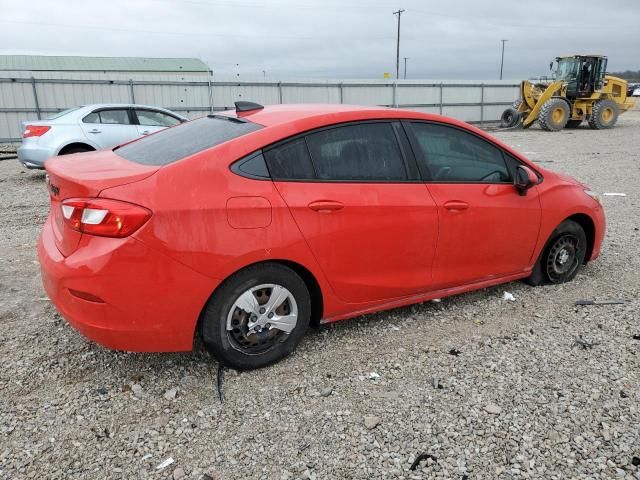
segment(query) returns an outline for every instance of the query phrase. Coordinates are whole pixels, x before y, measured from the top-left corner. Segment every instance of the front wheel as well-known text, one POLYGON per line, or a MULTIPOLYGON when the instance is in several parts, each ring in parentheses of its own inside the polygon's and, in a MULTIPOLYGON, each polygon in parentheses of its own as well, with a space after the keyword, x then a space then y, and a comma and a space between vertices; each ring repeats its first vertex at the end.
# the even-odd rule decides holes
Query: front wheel
POLYGON ((303 280, 291 269, 281 264, 269 263, 249 267, 237 273, 224 282, 209 300, 200 320, 200 334, 206 348, 221 364, 240 370, 246 370, 264 367, 277 362, 291 353, 303 337, 310 323, 311 309, 309 292, 303 280))
POLYGON ((536 286, 548 283, 555 284, 564 283, 572 280, 576 275, 586 256, 587 240, 585 232, 579 224, 571 220, 567 220, 557 227, 554 231, 533 268, 532 274, 527 280, 529 284, 536 286))
POLYGON ((538 119, 539 124, 543 130, 552 131, 558 131, 564 128, 571 116, 570 107, 567 101, 562 98, 555 98, 555 97, 546 101, 542 106, 539 112, 538 119))

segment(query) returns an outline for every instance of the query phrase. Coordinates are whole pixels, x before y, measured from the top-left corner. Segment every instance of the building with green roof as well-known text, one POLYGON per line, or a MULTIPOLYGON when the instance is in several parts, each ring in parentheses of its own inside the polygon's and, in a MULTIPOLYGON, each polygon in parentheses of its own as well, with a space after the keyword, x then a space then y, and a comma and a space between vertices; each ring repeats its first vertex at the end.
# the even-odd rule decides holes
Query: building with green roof
POLYGON ((199 59, 193 58, 159 58, 137 57, 106 57, 72 56, 17 55, 0 55, 0 71, 60 72, 115 72, 126 73, 130 72, 141 73, 206 73, 209 69, 205 63, 199 59))

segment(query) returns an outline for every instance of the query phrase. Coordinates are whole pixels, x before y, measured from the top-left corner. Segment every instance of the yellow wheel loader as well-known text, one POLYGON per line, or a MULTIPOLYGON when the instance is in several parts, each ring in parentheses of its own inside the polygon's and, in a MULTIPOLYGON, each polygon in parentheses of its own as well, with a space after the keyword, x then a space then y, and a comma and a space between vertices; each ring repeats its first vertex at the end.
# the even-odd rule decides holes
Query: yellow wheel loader
POLYGON ((575 128, 586 120, 592 129, 602 129, 614 127, 619 115, 634 106, 634 101, 627 97, 627 81, 606 74, 607 57, 595 55, 575 55, 559 57, 549 65, 553 72, 552 80, 533 81, 525 80, 520 85, 520 99, 502 113, 501 126, 505 128, 523 127, 528 128, 537 120, 541 128, 548 131, 558 131, 564 128, 575 128))

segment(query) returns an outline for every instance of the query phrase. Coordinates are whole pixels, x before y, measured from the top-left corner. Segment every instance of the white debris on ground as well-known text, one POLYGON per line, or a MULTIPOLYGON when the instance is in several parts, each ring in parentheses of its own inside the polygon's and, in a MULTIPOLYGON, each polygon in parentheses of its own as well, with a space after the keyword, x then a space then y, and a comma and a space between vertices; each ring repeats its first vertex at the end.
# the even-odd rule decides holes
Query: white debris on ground
POLYGON ((505 291, 503 294, 502 300, 507 301, 515 301, 515 298, 513 294, 509 292, 505 291))

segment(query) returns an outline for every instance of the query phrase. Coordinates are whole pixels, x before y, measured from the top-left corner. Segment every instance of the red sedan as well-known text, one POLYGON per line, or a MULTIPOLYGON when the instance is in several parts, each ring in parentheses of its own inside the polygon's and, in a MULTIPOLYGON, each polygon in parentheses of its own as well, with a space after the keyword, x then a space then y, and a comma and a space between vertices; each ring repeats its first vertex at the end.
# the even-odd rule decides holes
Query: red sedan
POLYGON ((46 162, 52 208, 37 245, 45 290, 63 316, 85 336, 109 348, 132 351, 189 351, 197 334, 219 362, 242 370, 270 365, 293 351, 310 324, 329 322, 521 279, 533 284, 566 282, 573 278, 582 264, 598 257, 605 229, 604 213, 596 194, 574 179, 538 167, 517 152, 478 129, 457 120, 405 110, 334 105, 283 105, 266 107, 239 101, 236 109, 195 120, 110 150, 53 158, 46 162))

